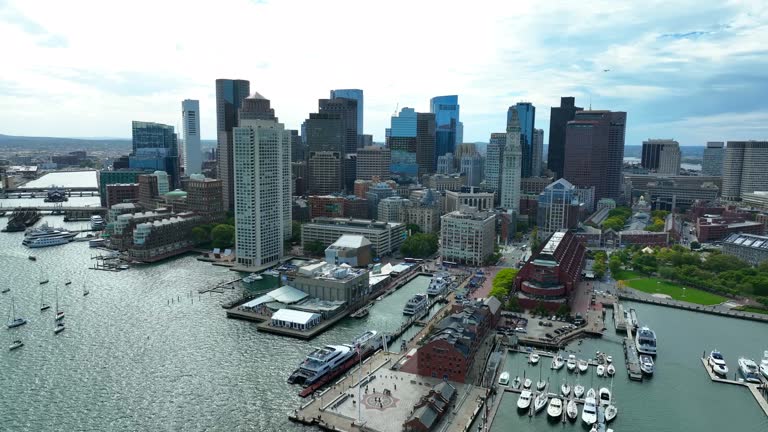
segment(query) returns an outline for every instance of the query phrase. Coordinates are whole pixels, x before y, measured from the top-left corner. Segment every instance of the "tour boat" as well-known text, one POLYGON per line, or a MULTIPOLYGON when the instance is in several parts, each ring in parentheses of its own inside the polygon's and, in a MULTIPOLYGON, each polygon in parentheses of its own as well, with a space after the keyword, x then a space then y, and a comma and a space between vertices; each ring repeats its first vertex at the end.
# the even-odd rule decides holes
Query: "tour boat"
POLYGON ((639 356, 640 364, 641 369, 643 373, 650 375, 654 373, 655 366, 652 357, 644 354, 639 356))
POLYGON ((713 372, 718 375, 724 377, 728 374, 728 368, 725 359, 719 351, 715 350, 709 354, 708 362, 713 372))
POLYGON ((757 364, 753 360, 742 357, 738 359, 739 370, 741 374, 747 382, 761 383, 760 374, 757 364))
POLYGON ((612 404, 609 404, 605 409, 605 418, 606 422, 610 422, 614 420, 617 415, 618 410, 616 406, 612 404))
POLYGON ((94 215, 90 217, 90 222, 92 230, 100 230, 104 229, 105 225, 105 221, 104 220, 101 216, 97 215, 94 215))
POLYGON ((47 237, 45 238, 26 239, 21 243, 25 246, 32 248, 39 248, 59 245, 66 244, 70 242, 71 238, 59 237, 47 237))
POLYGON ((561 386, 561 392, 564 397, 568 397, 571 391, 571 387, 566 383, 563 383, 561 386))
POLYGON ((500 377, 498 381, 499 385, 506 386, 510 385, 509 384, 509 373, 505 371, 500 376, 500 377))
POLYGON ((562 415, 563 408, 563 404, 562 400, 554 396, 550 401, 547 409, 547 413, 549 417, 556 419, 560 419, 562 415))
POLYGON ((547 404, 547 402, 549 398, 547 393, 545 392, 540 392, 536 397, 534 401, 534 412, 537 413, 541 411, 547 404))
POLYGON ((605 373, 605 367, 603 364, 599 364, 596 368, 596 373, 598 377, 603 377, 605 373))
POLYGON ((428 303, 428 298, 426 294, 415 294, 412 298, 408 300, 403 310, 403 315, 417 315, 421 313, 427 309, 428 303))
POLYGON ((635 337, 635 343, 637 351, 641 354, 656 355, 657 353, 657 341, 655 332, 646 326, 639 328, 635 337))
POLYGON ((309 386, 321 378, 328 373, 334 370, 352 357, 355 353, 354 349, 344 345, 327 345, 311 352, 287 380, 291 384, 295 383, 309 386))
POLYGON ((573 389, 574 395, 577 398, 581 398, 584 394, 585 389, 583 385, 579 384, 576 384, 573 389))
MULTIPOLYGON (((595 398, 589 396, 585 399, 584 406, 582 413, 582 420, 586 425, 590 426, 595 424, 597 420, 597 408, 595 398)), ((594 392, 591 388, 590 391, 594 392)))
POLYGON ((558 370, 560 370, 565 364, 565 362, 562 357, 558 354, 553 358, 552 362, 551 369, 558 370))
POLYGON ((574 371, 577 367, 577 363, 575 355, 571 354, 568 357, 566 364, 568 370, 570 371, 574 371))
POLYGON ((578 369, 580 373, 583 373, 587 371, 589 366, 588 362, 585 360, 580 360, 582 359, 578 360, 578 369))
POLYGON ((524 381, 523 386, 525 389, 529 389, 531 387, 532 383, 531 379, 526 378, 524 381))
POLYGON ((529 363, 533 365, 537 365, 540 359, 540 358, 539 354, 533 353, 532 352, 529 356, 529 363))
POLYGON ((759 367, 760 371, 767 380, 768 378, 768 350, 765 350, 763 356, 764 354, 764 356, 759 367))
POLYGON ((14 339, 9 346, 9 350, 11 351, 19 348, 23 346, 24 344, 22 340, 20 339, 14 339))
POLYGON ((450 277, 448 273, 438 273, 433 276, 427 289, 427 294, 434 296, 442 294, 450 284, 450 277))
POLYGON ((528 410, 530 406, 532 399, 532 392, 528 390, 523 390, 520 394, 517 403, 517 407, 522 410, 528 410))
POLYGON ((599 401, 601 406, 606 406, 611 404, 611 391, 607 388, 604 387, 599 389, 599 401))
POLYGON ((574 399, 570 399, 572 400, 569 400, 566 406, 566 413, 569 420, 572 421, 576 420, 578 416, 578 406, 574 399))
POLYGON ((615 374, 616 370, 614 365, 613 364, 609 364, 606 369, 606 373, 608 376, 612 376, 615 374))

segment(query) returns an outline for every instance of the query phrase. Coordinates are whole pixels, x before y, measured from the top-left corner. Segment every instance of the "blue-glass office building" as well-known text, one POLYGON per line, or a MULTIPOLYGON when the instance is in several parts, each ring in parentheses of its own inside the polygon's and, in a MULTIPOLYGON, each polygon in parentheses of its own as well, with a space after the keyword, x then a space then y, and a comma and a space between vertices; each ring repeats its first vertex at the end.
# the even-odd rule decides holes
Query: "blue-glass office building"
POLYGON ((520 102, 515 105, 508 107, 507 124, 509 124, 512 110, 517 110, 521 133, 521 140, 520 140, 522 152, 521 169, 521 178, 531 177, 533 169, 533 140, 535 124, 535 106, 528 102, 520 102))
POLYGON ((435 97, 430 100, 430 112, 435 114, 436 128, 436 158, 447 153, 454 153, 459 135, 458 130, 460 108, 457 95, 449 95, 435 97))
POLYGON ((397 116, 391 116, 391 124, 388 142, 391 152, 390 172, 395 176, 417 177, 418 173, 418 167, 416 155, 417 147, 417 130, 418 116, 413 108, 404 107, 397 116))
POLYGON ((330 99, 343 98, 357 100, 357 134, 361 136, 364 132, 363 125, 364 125, 363 118, 364 98, 362 89, 338 89, 330 91, 330 99))
POLYGON ((180 169, 177 137, 173 126, 150 122, 132 121, 132 140, 133 150, 129 158, 129 168, 145 170, 153 172, 157 170, 164 171, 169 175, 169 188, 174 189, 180 188, 180 169))

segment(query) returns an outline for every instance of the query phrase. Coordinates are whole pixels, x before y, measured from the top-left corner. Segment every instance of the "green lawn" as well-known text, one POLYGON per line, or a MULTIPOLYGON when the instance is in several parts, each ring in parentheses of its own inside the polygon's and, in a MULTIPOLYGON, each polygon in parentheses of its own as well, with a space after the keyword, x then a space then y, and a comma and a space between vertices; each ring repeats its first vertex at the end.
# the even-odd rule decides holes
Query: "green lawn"
POLYGON ((613 274, 612 276, 614 280, 624 280, 642 278, 646 277, 644 274, 630 270, 623 269, 616 274, 613 274))
POLYGON ((734 308, 739 311, 753 313, 768 314, 768 309, 763 309, 754 307, 746 306, 740 306, 742 307, 734 308))
POLYGON ((672 299, 704 305, 712 305, 724 302, 727 299, 721 296, 704 291, 692 288, 684 288, 679 285, 654 278, 646 278, 627 281, 627 285, 637 290, 652 294, 659 293, 669 295, 672 299))

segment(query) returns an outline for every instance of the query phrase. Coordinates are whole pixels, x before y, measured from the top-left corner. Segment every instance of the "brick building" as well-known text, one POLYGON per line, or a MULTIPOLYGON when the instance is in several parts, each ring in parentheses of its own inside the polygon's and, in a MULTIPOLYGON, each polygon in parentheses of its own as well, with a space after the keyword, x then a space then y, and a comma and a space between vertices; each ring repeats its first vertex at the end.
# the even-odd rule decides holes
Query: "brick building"
POLYGON ((214 222, 223 220, 226 214, 223 205, 223 182, 218 179, 212 179, 206 178, 201 175, 194 174, 190 178, 182 180, 183 189, 187 192, 186 201, 186 209, 200 216, 205 222, 214 222))
POLYGON ((118 183, 116 184, 110 184, 106 185, 106 207, 109 208, 117 204, 131 202, 136 202, 139 198, 139 187, 138 183, 118 183))

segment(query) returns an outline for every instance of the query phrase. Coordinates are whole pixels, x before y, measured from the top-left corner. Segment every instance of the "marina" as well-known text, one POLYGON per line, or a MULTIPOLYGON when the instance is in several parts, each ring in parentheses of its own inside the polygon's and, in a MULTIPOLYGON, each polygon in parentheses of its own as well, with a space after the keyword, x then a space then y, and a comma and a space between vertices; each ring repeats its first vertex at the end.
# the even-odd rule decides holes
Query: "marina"
POLYGON ((709 365, 706 356, 702 356, 701 361, 711 381, 717 383, 728 384, 746 387, 754 398, 760 408, 767 417, 768 415, 768 382, 764 378, 761 383, 757 383, 747 382, 743 380, 731 379, 727 379, 716 375, 712 368, 709 365))

